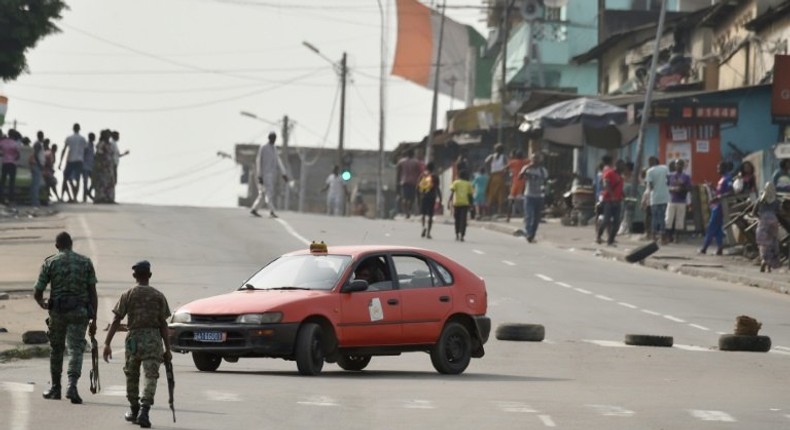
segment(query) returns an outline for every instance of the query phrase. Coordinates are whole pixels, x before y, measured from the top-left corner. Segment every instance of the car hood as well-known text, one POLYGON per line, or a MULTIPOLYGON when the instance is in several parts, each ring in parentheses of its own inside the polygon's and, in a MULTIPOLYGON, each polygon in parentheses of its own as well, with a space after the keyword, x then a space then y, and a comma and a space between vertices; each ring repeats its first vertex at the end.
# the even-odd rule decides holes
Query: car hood
POLYGON ((243 290, 193 301, 179 308, 177 312, 186 312, 199 315, 234 315, 250 313, 259 313, 274 310, 278 310, 291 303, 329 294, 329 291, 301 290, 243 290))

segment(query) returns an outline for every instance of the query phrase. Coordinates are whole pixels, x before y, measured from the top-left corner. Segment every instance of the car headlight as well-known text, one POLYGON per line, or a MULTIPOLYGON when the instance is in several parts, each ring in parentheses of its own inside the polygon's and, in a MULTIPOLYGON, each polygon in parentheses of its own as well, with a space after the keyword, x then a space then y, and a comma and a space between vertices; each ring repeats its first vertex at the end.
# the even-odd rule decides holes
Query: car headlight
POLYGON ((236 322, 242 324, 256 324, 277 323, 281 321, 283 316, 281 312, 265 312, 267 313, 255 314, 245 314, 241 315, 237 318, 236 322))
POLYGON ((191 314, 187 312, 176 312, 171 318, 171 323, 187 323, 191 322, 191 314))

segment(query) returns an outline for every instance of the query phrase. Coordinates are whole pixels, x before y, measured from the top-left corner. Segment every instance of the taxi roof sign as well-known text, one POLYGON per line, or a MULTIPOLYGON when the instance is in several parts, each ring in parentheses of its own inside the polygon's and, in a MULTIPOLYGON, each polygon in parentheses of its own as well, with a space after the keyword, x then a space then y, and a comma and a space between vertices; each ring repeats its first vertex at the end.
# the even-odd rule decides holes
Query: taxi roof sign
POLYGON ((311 253, 321 253, 326 254, 328 251, 327 245, 322 241, 320 243, 318 242, 313 241, 310 245, 310 249, 309 247, 311 253))

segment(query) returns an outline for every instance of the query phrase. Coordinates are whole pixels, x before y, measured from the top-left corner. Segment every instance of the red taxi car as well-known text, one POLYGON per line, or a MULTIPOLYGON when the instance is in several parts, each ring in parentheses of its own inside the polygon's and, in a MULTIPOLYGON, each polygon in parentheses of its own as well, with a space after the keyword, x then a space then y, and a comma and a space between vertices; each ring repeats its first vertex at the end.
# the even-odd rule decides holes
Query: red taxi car
POLYGON ((466 369, 472 358, 482 358, 490 330, 490 319, 486 316, 487 296, 484 280, 454 261, 434 251, 408 247, 362 246, 331 246, 314 243, 309 249, 283 255, 262 268, 233 292, 194 301, 183 306, 174 313, 169 325, 171 348, 177 352, 190 353, 197 368, 202 371, 215 371, 223 360, 234 363, 243 357, 275 357, 295 361, 300 375, 315 375, 320 373, 325 362, 336 363, 344 370, 360 371, 368 365, 372 356, 393 355, 415 351, 429 352, 434 369, 443 374, 460 374, 466 369))

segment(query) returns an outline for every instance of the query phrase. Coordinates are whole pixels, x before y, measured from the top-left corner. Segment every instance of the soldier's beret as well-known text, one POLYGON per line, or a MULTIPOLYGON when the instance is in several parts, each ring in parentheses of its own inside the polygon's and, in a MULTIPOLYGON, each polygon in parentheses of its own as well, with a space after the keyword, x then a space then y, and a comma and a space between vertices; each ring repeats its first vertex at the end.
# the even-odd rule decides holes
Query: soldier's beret
POLYGON ((149 272, 151 267, 151 266, 150 262, 146 260, 143 260, 138 262, 131 268, 135 271, 144 272, 149 272))

